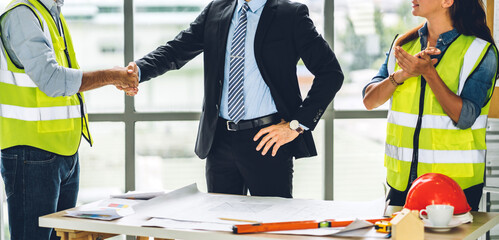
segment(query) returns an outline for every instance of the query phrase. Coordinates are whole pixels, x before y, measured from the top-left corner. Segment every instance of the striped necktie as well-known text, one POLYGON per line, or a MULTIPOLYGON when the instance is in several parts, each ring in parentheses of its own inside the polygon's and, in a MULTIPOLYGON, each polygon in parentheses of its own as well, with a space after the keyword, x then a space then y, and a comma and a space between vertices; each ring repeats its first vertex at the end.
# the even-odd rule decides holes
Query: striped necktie
POLYGON ((240 11, 241 11, 238 24, 233 35, 230 56, 230 64, 228 96, 228 112, 229 116, 233 122, 237 123, 245 115, 244 102, 244 94, 243 90, 244 80, 245 48, 245 44, 247 21, 247 12, 249 8, 248 4, 245 2, 240 11))

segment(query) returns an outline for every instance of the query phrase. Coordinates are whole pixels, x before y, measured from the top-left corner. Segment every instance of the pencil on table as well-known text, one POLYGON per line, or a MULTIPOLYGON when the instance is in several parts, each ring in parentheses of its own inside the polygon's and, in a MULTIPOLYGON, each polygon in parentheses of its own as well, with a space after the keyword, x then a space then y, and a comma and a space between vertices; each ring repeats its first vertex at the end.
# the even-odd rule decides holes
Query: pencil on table
POLYGON ((256 223, 260 223, 260 221, 250 220, 239 219, 227 218, 219 217, 220 220, 233 221, 243 222, 256 223))

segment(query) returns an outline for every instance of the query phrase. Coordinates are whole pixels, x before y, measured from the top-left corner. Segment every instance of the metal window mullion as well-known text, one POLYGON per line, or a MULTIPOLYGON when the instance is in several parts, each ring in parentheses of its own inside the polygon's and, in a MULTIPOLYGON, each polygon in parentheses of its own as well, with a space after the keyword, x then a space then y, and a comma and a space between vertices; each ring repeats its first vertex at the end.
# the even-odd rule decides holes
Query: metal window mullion
POLYGON ((337 119, 378 119, 382 118, 385 119, 387 118, 388 110, 375 110, 371 111, 361 110, 335 110, 335 113, 334 118, 337 119))
MULTIPOLYGON (((324 200, 334 200, 334 151, 334 117, 335 113, 334 108, 334 100, 327 109, 324 117, 325 119, 325 149, 324 172, 324 200)), ((324 33, 325 39, 334 50, 334 0, 324 0, 324 33)))
MULTIPOLYGON (((135 190, 135 121, 133 116, 135 112, 134 105, 134 98, 126 96, 125 99, 125 112, 124 114, 125 130, 125 191, 130 191, 135 190)), ((124 0, 124 65, 127 66, 129 62, 134 61, 134 25, 133 16, 134 18, 133 0, 124 0)))
MULTIPOLYGON (((134 103, 134 98, 126 96, 124 93, 125 103, 124 121, 125 123, 125 192, 135 190, 136 181, 135 180, 135 121, 134 116, 135 112, 134 103)), ((133 21, 134 13, 133 0, 124 0, 124 66, 128 66, 128 62, 134 61, 134 19, 133 21)), ((135 236, 127 236, 126 240, 134 240, 135 236)))

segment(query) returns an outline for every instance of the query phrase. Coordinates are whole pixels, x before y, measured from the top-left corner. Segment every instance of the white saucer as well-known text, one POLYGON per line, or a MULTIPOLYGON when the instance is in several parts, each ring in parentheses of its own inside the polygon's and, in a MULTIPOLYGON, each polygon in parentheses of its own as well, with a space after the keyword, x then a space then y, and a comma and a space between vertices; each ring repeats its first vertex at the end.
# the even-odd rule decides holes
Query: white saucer
POLYGON ((432 226, 431 222, 429 220, 423 219, 424 224, 425 228, 429 229, 433 231, 442 232, 449 231, 449 230, 462 224, 463 224, 463 222, 457 219, 455 219, 453 218, 447 226, 432 226))

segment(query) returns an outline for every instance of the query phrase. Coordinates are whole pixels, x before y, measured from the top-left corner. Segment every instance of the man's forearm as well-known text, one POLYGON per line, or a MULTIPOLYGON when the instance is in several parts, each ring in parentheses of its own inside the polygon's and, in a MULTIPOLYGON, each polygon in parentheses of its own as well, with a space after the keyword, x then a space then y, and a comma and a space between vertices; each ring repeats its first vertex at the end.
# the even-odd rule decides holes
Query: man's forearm
POLYGON ((108 85, 114 85, 120 87, 127 88, 131 87, 132 88, 138 86, 138 77, 136 72, 127 72, 127 68, 121 68, 117 67, 112 69, 105 70, 101 70, 90 72, 83 72, 82 83, 80 87, 79 92, 87 91, 102 87, 108 85))
POLYGON ((101 70, 97 71, 89 72, 84 72, 83 75, 82 79, 82 83, 80 87, 79 92, 83 92, 91 90, 102 87, 108 85, 113 84, 113 76, 112 78, 113 73, 112 73, 108 70, 101 70))

